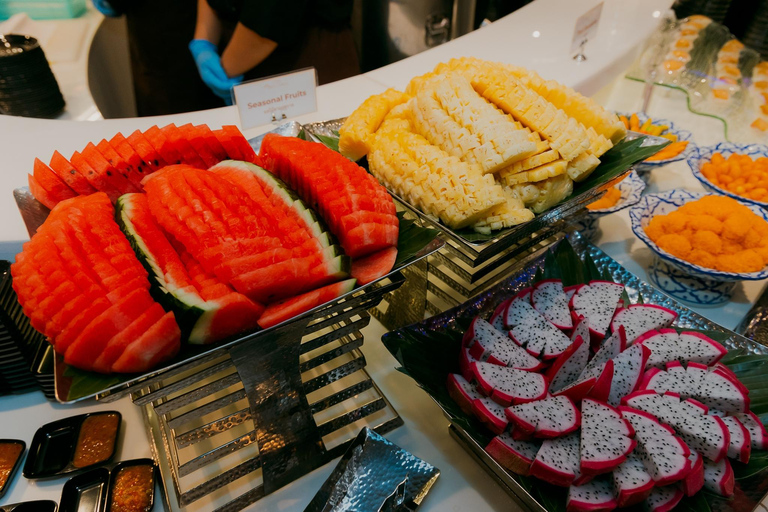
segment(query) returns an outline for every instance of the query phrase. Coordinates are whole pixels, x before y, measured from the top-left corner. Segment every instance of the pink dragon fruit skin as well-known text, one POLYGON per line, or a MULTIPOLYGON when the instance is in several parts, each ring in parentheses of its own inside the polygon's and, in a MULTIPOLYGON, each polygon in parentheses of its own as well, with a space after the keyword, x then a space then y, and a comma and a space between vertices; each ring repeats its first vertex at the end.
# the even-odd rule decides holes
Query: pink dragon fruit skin
POLYGON ((571 384, 557 391, 552 393, 555 396, 566 396, 576 403, 580 403, 582 399, 588 396, 591 392, 597 379, 594 377, 589 377, 591 378, 584 379, 571 384))
POLYGON ((630 425, 622 417, 620 412, 607 404, 595 401, 587 398, 582 403, 582 426, 580 448, 581 470, 583 474, 595 475, 612 471, 626 460, 627 455, 633 451, 636 444, 634 440, 630 438, 633 433, 630 425))
POLYGON ((578 378, 588 362, 589 352, 589 344, 579 335, 567 350, 565 350, 553 363, 547 370, 546 374, 550 381, 550 392, 554 393, 575 382, 578 378))
POLYGON ((502 466, 512 472, 524 476, 529 474, 530 467, 541 445, 541 441, 521 441, 513 439, 509 433, 504 433, 497 436, 487 445, 486 450, 488 454, 502 466))
POLYGON ((536 402, 528 402, 528 403, 511 406, 505 409, 505 413, 507 418, 512 425, 516 433, 516 439, 533 439, 538 423, 538 414, 536 410, 536 402))
POLYGON ((691 469, 687 476, 681 481, 681 487, 686 496, 693 496, 703 488, 704 482, 704 474, 703 457, 697 452, 692 451, 688 458, 691 462, 691 469))
POLYGON ((535 458, 530 470, 530 475, 558 486, 567 487, 571 485, 579 473, 579 435, 577 431, 568 435, 554 439, 545 440, 535 458))
POLYGON ((768 450, 768 433, 760 419, 751 410, 745 413, 733 414, 744 426, 748 431, 750 436, 752 449, 759 450, 768 450))
POLYGON ((491 431, 497 435, 502 433, 506 430, 508 423, 504 412, 504 408, 500 406, 495 402, 489 398, 479 398, 474 400, 472 404, 473 412, 480 421, 486 424, 491 431))
POLYGON ((561 330, 568 330, 573 328, 573 322, 568 305, 569 300, 565 294, 561 280, 555 279, 545 279, 537 283, 533 288, 531 299, 532 306, 548 320, 561 330))
POLYGON ((596 380, 594 385, 589 393, 589 397, 602 402, 606 402, 609 396, 614 373, 614 365, 613 360, 609 360, 604 366, 596 380))
POLYGON ((743 463, 748 463, 750 458, 752 449, 750 433, 737 417, 731 416, 726 416, 721 418, 728 429, 730 436, 730 441, 727 453, 727 456, 743 463))
POLYGON ((655 485, 654 481, 650 475, 646 470, 640 458, 636 454, 632 453, 627 456, 627 460, 614 469, 612 473, 614 491, 616 496, 617 506, 621 508, 628 507, 643 502, 650 494, 655 485))
POLYGON ((570 433, 579 428, 581 421, 580 411, 568 397, 549 397, 542 400, 509 407, 505 410, 508 420, 524 432, 543 439, 559 437, 570 433))
POLYGON ((676 486, 668 486, 666 487, 654 487, 649 496, 644 503, 644 509, 650 512, 668 512, 674 509, 680 502, 683 498, 684 494, 680 487, 676 486))
POLYGON ((462 375, 466 380, 471 381, 473 378, 473 374, 471 365, 478 361, 469 354, 469 349, 462 346, 459 358, 459 367, 462 375))
POLYGON ((734 494, 735 482, 735 477, 730 461, 726 458, 718 462, 712 462, 704 459, 704 488, 710 491, 721 495, 728 498, 734 494))
POLYGON ((469 382, 460 375, 456 374, 450 374, 448 377, 447 385, 450 396, 466 414, 472 414, 472 403, 475 399, 483 397, 469 382))
POLYGON ((624 289, 623 285, 607 281, 591 281, 588 285, 578 288, 568 303, 576 320, 581 317, 589 318, 590 323, 590 333, 593 341, 598 342, 603 339, 619 302, 624 289))
POLYGON ((619 325, 623 325, 625 329, 628 342, 631 344, 639 337, 650 330, 656 330, 670 326, 677 317, 677 313, 665 307, 652 304, 632 304, 627 307, 617 310, 611 322, 611 330, 615 331, 619 325))
POLYGON ((676 436, 671 428, 659 422, 653 415, 625 406, 618 407, 624 418, 628 420, 635 431, 635 439, 637 443, 637 453, 649 473, 653 478, 657 486, 667 485, 681 480, 690 472, 691 464, 689 459, 690 451, 686 444, 676 436))
POLYGON ((567 498, 566 507, 566 512, 590 512, 609 511, 617 508, 617 502, 614 496, 614 490, 611 481, 606 479, 596 479, 582 485, 574 485, 570 486, 567 498))

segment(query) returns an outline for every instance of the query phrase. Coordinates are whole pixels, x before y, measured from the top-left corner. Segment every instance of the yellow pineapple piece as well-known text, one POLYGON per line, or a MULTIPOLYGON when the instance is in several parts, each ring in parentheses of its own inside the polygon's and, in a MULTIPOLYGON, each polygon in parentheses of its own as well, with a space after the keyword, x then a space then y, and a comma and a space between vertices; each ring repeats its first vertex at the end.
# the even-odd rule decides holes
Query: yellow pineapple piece
POLYGON ((567 167, 567 161, 560 159, 535 168, 515 174, 506 176, 501 179, 503 185, 512 186, 524 183, 543 181, 550 178, 561 175, 566 173, 567 167))
POLYGON ((482 233, 489 234, 493 231, 511 227, 518 225, 533 219, 534 215, 533 212, 525 207, 521 199, 508 188, 503 187, 503 193, 507 199, 506 202, 496 207, 471 227, 476 231, 482 233))
POLYGON ((525 205, 530 208, 536 213, 540 213, 545 211, 557 204, 570 195, 573 190, 573 182, 566 173, 537 183, 529 183, 517 185, 511 187, 512 191, 518 195, 523 200, 525 205))
POLYGON ((376 131, 386 115, 394 107, 408 100, 408 95, 394 89, 389 89, 383 93, 369 97, 346 119, 339 131, 339 151, 345 156, 355 161, 366 155, 370 148, 368 139, 376 131))
POLYGON ((585 180, 597 167, 600 163, 600 160, 590 152, 584 152, 572 161, 568 162, 567 171, 568 174, 571 179, 578 182, 585 180))

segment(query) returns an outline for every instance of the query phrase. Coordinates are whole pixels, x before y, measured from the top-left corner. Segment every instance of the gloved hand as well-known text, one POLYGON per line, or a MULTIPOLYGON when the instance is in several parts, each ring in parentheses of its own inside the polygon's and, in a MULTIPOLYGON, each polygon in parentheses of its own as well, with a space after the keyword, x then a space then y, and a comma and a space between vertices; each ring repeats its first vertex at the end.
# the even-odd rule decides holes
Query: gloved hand
POLYGON ((122 13, 117 12, 109 2, 108 0, 93 0, 94 7, 100 12, 104 15, 108 17, 119 17, 122 13))
POLYGON ((203 81, 215 94, 224 100, 227 105, 232 105, 231 92, 231 88, 243 81, 243 75, 231 78, 229 78, 223 68, 215 45, 209 41, 204 39, 194 39, 189 44, 189 48, 195 60, 198 70, 203 81))

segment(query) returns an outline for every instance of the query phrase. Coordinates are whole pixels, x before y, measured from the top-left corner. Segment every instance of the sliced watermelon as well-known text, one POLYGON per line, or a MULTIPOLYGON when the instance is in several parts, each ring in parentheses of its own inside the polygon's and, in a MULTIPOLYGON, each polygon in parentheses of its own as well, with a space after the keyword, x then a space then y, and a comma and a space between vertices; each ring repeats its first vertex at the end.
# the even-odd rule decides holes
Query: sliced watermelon
POLYGON ((397 247, 388 247, 370 255, 357 259, 352 262, 350 274, 356 279, 359 285, 364 285, 374 281, 388 274, 392 269, 396 261, 398 252, 397 247))
POLYGON ((160 304, 154 303, 143 313, 136 318, 132 323, 109 339, 101 353, 97 357, 93 365, 94 370, 101 373, 109 373, 114 363, 125 351, 128 346, 163 317, 166 313, 160 304))
POLYGON ((207 167, 199 155, 184 136, 179 128, 172 123, 160 129, 182 158, 182 162, 193 167, 201 169, 206 169, 207 167))
POLYGON ((163 361, 171 359, 180 351, 180 331, 175 321, 173 312, 169 312, 128 346, 112 367, 112 372, 131 373, 144 372, 154 367, 163 361))
POLYGON ((333 300, 342 295, 351 291, 355 288, 356 280, 353 278, 319 288, 300 295, 277 302, 269 304, 259 320, 261 327, 265 329, 279 324, 325 303, 333 300))
POLYGON ((151 166, 153 171, 177 162, 173 161, 169 161, 160 153, 140 130, 136 130, 125 140, 141 158, 145 163, 151 166))
MULTIPOLYGON (((189 275, 177 251, 152 218, 146 196, 142 194, 129 194, 121 197, 117 206, 117 216, 119 225, 130 241, 138 258, 153 277, 153 294, 169 310, 174 311, 183 335, 190 343, 199 344, 211 343, 241 332, 258 328, 257 320, 265 308, 216 280, 218 285, 225 288, 225 294, 214 300, 206 300, 196 282, 189 275)), ((198 281, 206 278, 198 275, 198 281)))
POLYGON ((130 165, 122 157, 105 138, 96 145, 97 149, 110 165, 132 183, 137 190, 142 190, 141 183, 143 176, 139 171, 130 165))
POLYGON ((194 128, 197 135, 207 143, 218 163, 229 158, 226 151, 212 131, 207 125, 196 125, 194 128))
POLYGON ((116 202, 119 197, 122 193, 113 186, 110 182, 106 180, 104 176, 93 169, 85 158, 80 153, 75 152, 70 159, 70 161, 80 174, 84 176, 93 187, 97 190, 105 193, 112 202, 116 202))
POLYGON ((225 150, 229 159, 240 161, 245 160, 245 155, 242 154, 237 143, 229 132, 223 129, 213 130, 213 134, 225 150))
POLYGON ((262 142, 260 157, 267 168, 290 186, 306 201, 312 206, 317 205, 317 210, 338 239, 346 254, 355 259, 397 244, 399 227, 394 210, 394 202, 370 174, 338 153, 321 144, 267 133, 262 142), (364 210, 358 207, 365 202, 357 199, 366 195, 393 204, 381 212, 379 207, 373 210, 364 210), (378 216, 363 216, 361 210, 381 214, 378 216), (345 201, 338 200, 345 197, 345 201))
POLYGON ((31 193, 37 200, 49 209, 53 209, 59 201, 55 198, 44 188, 38 182, 33 175, 29 174, 28 177, 28 182, 31 193))
POLYGON ((76 192, 81 195, 88 195, 97 191, 88 181, 84 176, 80 174, 74 166, 62 155, 57 151, 55 151, 50 162, 50 166, 53 171, 76 192))
POLYGON ((93 143, 89 143, 83 150, 82 155, 85 158, 89 165, 117 190, 121 193, 139 192, 140 190, 135 186, 106 160, 93 143))
POLYGON ((182 155, 177 150, 174 144, 169 141, 164 133, 156 125, 143 132, 143 136, 168 165, 179 164, 183 164, 185 163, 182 155))
POLYGON ((206 169, 218 163, 220 160, 216 158, 204 138, 203 139, 191 123, 187 123, 187 124, 180 126, 179 129, 182 135, 189 143, 203 161, 204 165, 203 169, 206 169))
POLYGON ((259 163, 258 158, 253 148, 245 137, 235 125, 223 125, 222 130, 230 136, 230 141, 237 146, 240 153, 245 161, 258 164, 259 163))
POLYGON ((60 177, 43 162, 36 158, 33 167, 33 174, 38 183, 49 192, 50 195, 59 201, 67 199, 78 195, 75 191, 70 188, 60 177))
POLYGON ((118 132, 108 143, 130 168, 142 179, 159 168, 158 165, 152 162, 145 162, 140 155, 128 142, 122 134, 118 132))

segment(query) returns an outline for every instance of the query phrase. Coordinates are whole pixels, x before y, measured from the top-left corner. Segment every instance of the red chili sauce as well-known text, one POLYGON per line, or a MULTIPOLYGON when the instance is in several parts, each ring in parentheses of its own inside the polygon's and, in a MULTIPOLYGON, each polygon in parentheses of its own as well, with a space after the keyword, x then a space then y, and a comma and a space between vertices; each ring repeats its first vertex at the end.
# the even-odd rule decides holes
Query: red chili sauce
POLYGON ((17 443, 0 443, 0 489, 3 489, 17 461, 23 450, 22 444, 17 443))
POLYGON ((152 496, 154 484, 153 477, 154 467, 149 465, 137 465, 133 466, 129 466, 119 470, 112 489, 112 495, 109 510, 111 512, 148 512, 152 505, 152 496))
POLYGON ((73 465, 78 468, 90 466, 108 460, 113 455, 119 424, 119 417, 115 414, 100 414, 87 417, 81 426, 73 460, 73 465))

